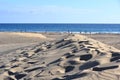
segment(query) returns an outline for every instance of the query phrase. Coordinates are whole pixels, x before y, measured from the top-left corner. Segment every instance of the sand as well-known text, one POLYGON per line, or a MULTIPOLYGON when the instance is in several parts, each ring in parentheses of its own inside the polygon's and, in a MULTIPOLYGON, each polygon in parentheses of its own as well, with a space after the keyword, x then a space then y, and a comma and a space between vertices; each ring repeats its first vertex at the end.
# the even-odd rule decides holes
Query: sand
POLYGON ((36 44, 40 43, 38 42, 43 42, 49 39, 46 38, 46 37, 41 34, 33 33, 24 33, 16 32, 18 33, 14 32, 0 32, 0 53, 8 51, 7 52, 9 52, 11 50, 17 49, 23 47, 30 46, 36 44))
POLYGON ((21 48, 13 50, 5 54, 0 54, 3 56, 0 56, 0 79, 3 80, 120 80, 120 54, 120 50, 114 47, 103 43, 97 40, 91 38, 83 35, 77 34, 59 34, 59 36, 51 34, 43 34, 39 34, 47 38, 45 39, 41 38, 39 43, 25 47, 25 46, 21 48), (46 37, 49 35, 50 35, 50 37, 46 37), (57 37, 57 38, 54 37, 58 36, 57 37), (51 38, 50 39, 50 40, 47 39, 51 38))
POLYGON ((8 34, 12 35, 16 35, 19 36, 28 37, 35 38, 33 37, 38 38, 46 39, 46 37, 41 34, 37 33, 29 33, 21 32, 23 33, 19 32, 12 32, 8 34))
POLYGON ((84 35, 94 39, 104 43, 115 47, 116 48, 120 49, 120 34, 93 34, 91 35, 89 34, 84 35))

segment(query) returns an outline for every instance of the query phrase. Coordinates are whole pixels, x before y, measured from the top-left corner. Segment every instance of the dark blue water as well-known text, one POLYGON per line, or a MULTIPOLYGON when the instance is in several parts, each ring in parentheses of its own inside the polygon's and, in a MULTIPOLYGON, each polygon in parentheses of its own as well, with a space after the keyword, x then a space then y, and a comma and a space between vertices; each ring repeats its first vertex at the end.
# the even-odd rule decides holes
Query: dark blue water
POLYGON ((47 32, 45 31, 50 32, 69 32, 67 31, 74 32, 93 32, 97 33, 95 32, 103 33, 107 33, 105 32, 112 33, 120 33, 120 24, 0 24, 0 31, 18 31, 33 32, 47 32))

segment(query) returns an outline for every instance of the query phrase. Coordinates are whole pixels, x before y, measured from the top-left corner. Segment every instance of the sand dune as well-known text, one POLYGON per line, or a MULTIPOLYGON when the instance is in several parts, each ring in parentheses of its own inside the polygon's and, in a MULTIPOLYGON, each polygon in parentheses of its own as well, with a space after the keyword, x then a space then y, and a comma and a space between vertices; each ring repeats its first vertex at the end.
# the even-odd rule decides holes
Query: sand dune
POLYGON ((41 42, 47 41, 51 39, 49 38, 48 38, 45 36, 39 33, 30 33, 16 32, 0 32, 0 54, 4 53, 5 51, 5 53, 11 50, 12 50, 23 47, 32 45, 37 44, 41 42))
POLYGON ((28 48, 20 49, 13 52, 11 52, 11 54, 5 56, 6 58, 0 64, 1 64, 0 69, 0 79, 3 80, 120 80, 120 55, 120 50, 117 49, 111 46, 106 45, 98 41, 92 39, 85 36, 80 35, 76 34, 72 34, 62 39, 58 40, 44 42, 32 47, 28 48), (9 56, 8 60, 6 60, 8 56, 9 56))
POLYGON ((13 32, 9 33, 12 35, 16 35, 26 37, 31 37, 35 38, 33 37, 41 38, 45 39, 46 37, 44 35, 37 33, 27 33, 21 32, 23 33, 19 32, 13 32))
POLYGON ((12 44, 19 43, 32 43, 44 41, 49 39, 45 36, 39 33, 32 33, 18 32, 0 32, 0 44, 10 44, 14 43, 12 44))

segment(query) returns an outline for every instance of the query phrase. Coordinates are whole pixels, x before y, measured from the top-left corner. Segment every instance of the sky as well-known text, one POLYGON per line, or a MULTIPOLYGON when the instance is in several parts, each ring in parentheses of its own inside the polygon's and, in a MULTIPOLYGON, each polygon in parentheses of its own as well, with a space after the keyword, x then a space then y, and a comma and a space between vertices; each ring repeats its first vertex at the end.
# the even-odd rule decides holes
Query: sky
POLYGON ((120 21, 120 0, 0 0, 0 23, 118 23, 119 25, 120 21))

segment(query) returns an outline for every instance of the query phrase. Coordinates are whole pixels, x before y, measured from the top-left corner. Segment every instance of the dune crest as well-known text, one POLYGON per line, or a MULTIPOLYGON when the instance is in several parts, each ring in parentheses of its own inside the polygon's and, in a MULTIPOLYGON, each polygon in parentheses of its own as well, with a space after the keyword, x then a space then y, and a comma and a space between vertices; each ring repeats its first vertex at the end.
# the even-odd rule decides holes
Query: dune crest
POLYGON ((14 35, 16 35, 26 37, 33 37, 46 39, 47 38, 43 35, 38 33, 30 33, 18 32, 13 32, 9 34, 14 35))
POLYGON ((12 59, 8 60, 10 61, 5 63, 1 66, 0 67, 0 79, 7 80, 23 80, 21 79, 30 80, 120 80, 120 72, 119 74, 120 68, 120 50, 117 49, 111 46, 106 45, 100 42, 84 36, 77 34, 72 34, 67 37, 63 39, 59 40, 44 42, 30 48, 26 49, 18 50, 12 53, 16 53, 18 55, 13 56, 12 54, 12 59))

